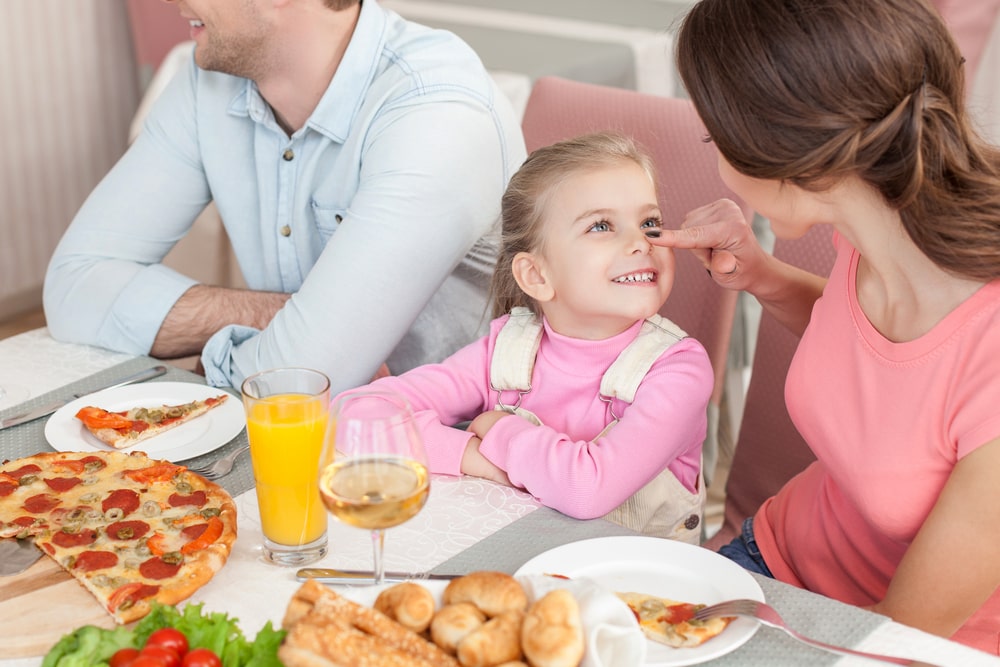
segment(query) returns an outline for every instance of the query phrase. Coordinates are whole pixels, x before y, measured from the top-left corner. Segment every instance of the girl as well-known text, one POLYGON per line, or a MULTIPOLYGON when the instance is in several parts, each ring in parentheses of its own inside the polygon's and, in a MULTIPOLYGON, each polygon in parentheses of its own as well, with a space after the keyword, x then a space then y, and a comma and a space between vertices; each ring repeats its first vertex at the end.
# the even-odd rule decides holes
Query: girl
POLYGON ((961 56, 942 21, 924 0, 702 0, 689 12, 678 35, 678 69, 720 156, 720 172, 729 186, 770 221, 777 236, 794 239, 819 222, 833 225, 837 259, 828 281, 786 265, 761 250, 734 205, 721 201, 690 213, 681 232, 664 231, 658 244, 694 248, 720 285, 747 290, 801 338, 785 384, 789 413, 818 460, 765 502, 724 554, 780 580, 883 613, 902 622, 997 654, 1000 624, 1000 409, 1000 153, 976 137, 966 115, 961 56))
POLYGON ((661 224, 651 160, 626 137, 595 133, 536 150, 511 180, 502 201, 502 245, 493 283, 495 317, 489 335, 442 362, 376 381, 374 386, 406 395, 420 421, 432 472, 476 475, 524 489, 549 506, 577 518, 607 517, 642 532, 698 543, 704 496, 700 474, 701 444, 706 432, 706 409, 714 378, 704 347, 657 313, 673 287, 674 261, 672 250, 651 246, 648 236, 660 233, 661 224), (465 432, 450 425, 472 420, 465 432))

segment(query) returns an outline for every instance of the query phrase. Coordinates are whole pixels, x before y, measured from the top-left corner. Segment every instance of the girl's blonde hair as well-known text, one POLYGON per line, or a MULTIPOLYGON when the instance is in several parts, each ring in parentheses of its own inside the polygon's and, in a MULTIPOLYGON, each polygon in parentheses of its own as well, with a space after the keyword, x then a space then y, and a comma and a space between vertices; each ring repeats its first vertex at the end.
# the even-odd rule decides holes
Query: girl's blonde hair
POLYGON ((907 234, 929 259, 952 274, 980 280, 1000 278, 1000 150, 984 142, 973 129, 966 112, 963 59, 944 22, 925 0, 700 0, 685 17, 677 38, 677 66, 692 100, 718 150, 737 171, 755 178, 784 181, 817 192, 844 177, 857 175, 898 211, 907 234))
POLYGON ((564 179, 579 172, 616 166, 630 161, 641 167, 655 185, 656 181, 652 158, 630 138, 614 132, 602 132, 579 136, 535 150, 512 177, 502 198, 501 216, 502 224, 500 250, 490 289, 494 318, 507 313, 516 306, 528 307, 537 314, 538 305, 520 289, 512 272, 512 261, 519 252, 542 252, 542 226, 549 194, 564 179))

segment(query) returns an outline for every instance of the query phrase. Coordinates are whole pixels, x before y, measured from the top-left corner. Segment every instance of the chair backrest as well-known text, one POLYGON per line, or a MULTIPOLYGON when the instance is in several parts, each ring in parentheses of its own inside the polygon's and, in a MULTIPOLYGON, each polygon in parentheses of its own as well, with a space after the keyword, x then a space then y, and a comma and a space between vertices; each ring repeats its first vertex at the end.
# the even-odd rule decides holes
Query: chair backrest
POLYGON ((190 38, 190 26, 172 3, 154 2, 147 0, 127 0, 127 7, 136 61, 139 69, 140 83, 144 88, 149 82, 165 57, 175 45, 190 38))
MULTIPOLYGON (((582 134, 598 131, 616 131, 631 136, 652 155, 657 168, 659 200, 664 226, 678 228, 688 211, 724 197, 739 201, 720 179, 717 168, 717 155, 714 147, 704 141, 706 132, 689 100, 655 96, 634 91, 572 81, 556 77, 544 77, 535 82, 526 106, 522 126, 528 151, 582 134)), ((736 293, 718 287, 690 251, 676 251, 676 277, 673 291, 660 313, 680 326, 704 345, 712 363, 716 378, 713 401, 717 406, 721 395, 736 302, 736 293)), ((752 212, 744 205, 744 212, 749 220, 752 212)))
MULTIPOLYGON (((761 317, 741 426, 726 486, 723 528, 705 543, 706 547, 716 549, 737 535, 745 518, 753 515, 762 503, 780 489, 789 479, 809 465, 815 457, 793 425, 787 411, 784 398, 785 377, 799 339, 765 311, 761 317)), ((799 240, 776 240, 773 254, 777 258, 820 275, 828 276, 836 255, 831 240, 832 229, 824 225, 815 227, 799 240)))

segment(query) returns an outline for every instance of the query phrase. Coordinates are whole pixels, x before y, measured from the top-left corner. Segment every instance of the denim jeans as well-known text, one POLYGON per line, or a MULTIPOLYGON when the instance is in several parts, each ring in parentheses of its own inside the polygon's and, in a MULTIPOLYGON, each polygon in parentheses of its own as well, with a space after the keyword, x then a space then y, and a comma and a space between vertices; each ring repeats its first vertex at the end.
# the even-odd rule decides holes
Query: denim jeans
POLYGON ((751 516, 743 521, 741 535, 733 539, 730 543, 723 546, 717 552, 730 559, 748 571, 763 575, 773 579, 773 575, 767 566, 760 552, 753 533, 753 520, 751 516))

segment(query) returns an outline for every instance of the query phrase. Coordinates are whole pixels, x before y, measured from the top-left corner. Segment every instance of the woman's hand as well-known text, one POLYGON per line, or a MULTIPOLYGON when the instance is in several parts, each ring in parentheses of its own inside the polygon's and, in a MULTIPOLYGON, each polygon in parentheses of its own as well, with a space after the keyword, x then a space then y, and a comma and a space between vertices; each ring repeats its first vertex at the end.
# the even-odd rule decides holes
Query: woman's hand
POLYGON ((744 217, 742 210, 731 200, 722 199, 691 211, 678 230, 663 229, 660 238, 649 238, 651 244, 670 247, 690 249, 709 272, 718 285, 732 290, 744 290, 756 297, 763 307, 784 326, 797 336, 801 336, 809 321, 813 305, 822 292, 826 279, 780 261, 762 249, 744 217))
POLYGON ((769 261, 770 257, 759 245, 739 206, 730 199, 722 199, 688 212, 679 230, 663 229, 660 238, 650 238, 650 243, 661 246, 690 249, 719 285, 731 289, 753 291, 753 286, 763 266, 769 261))

